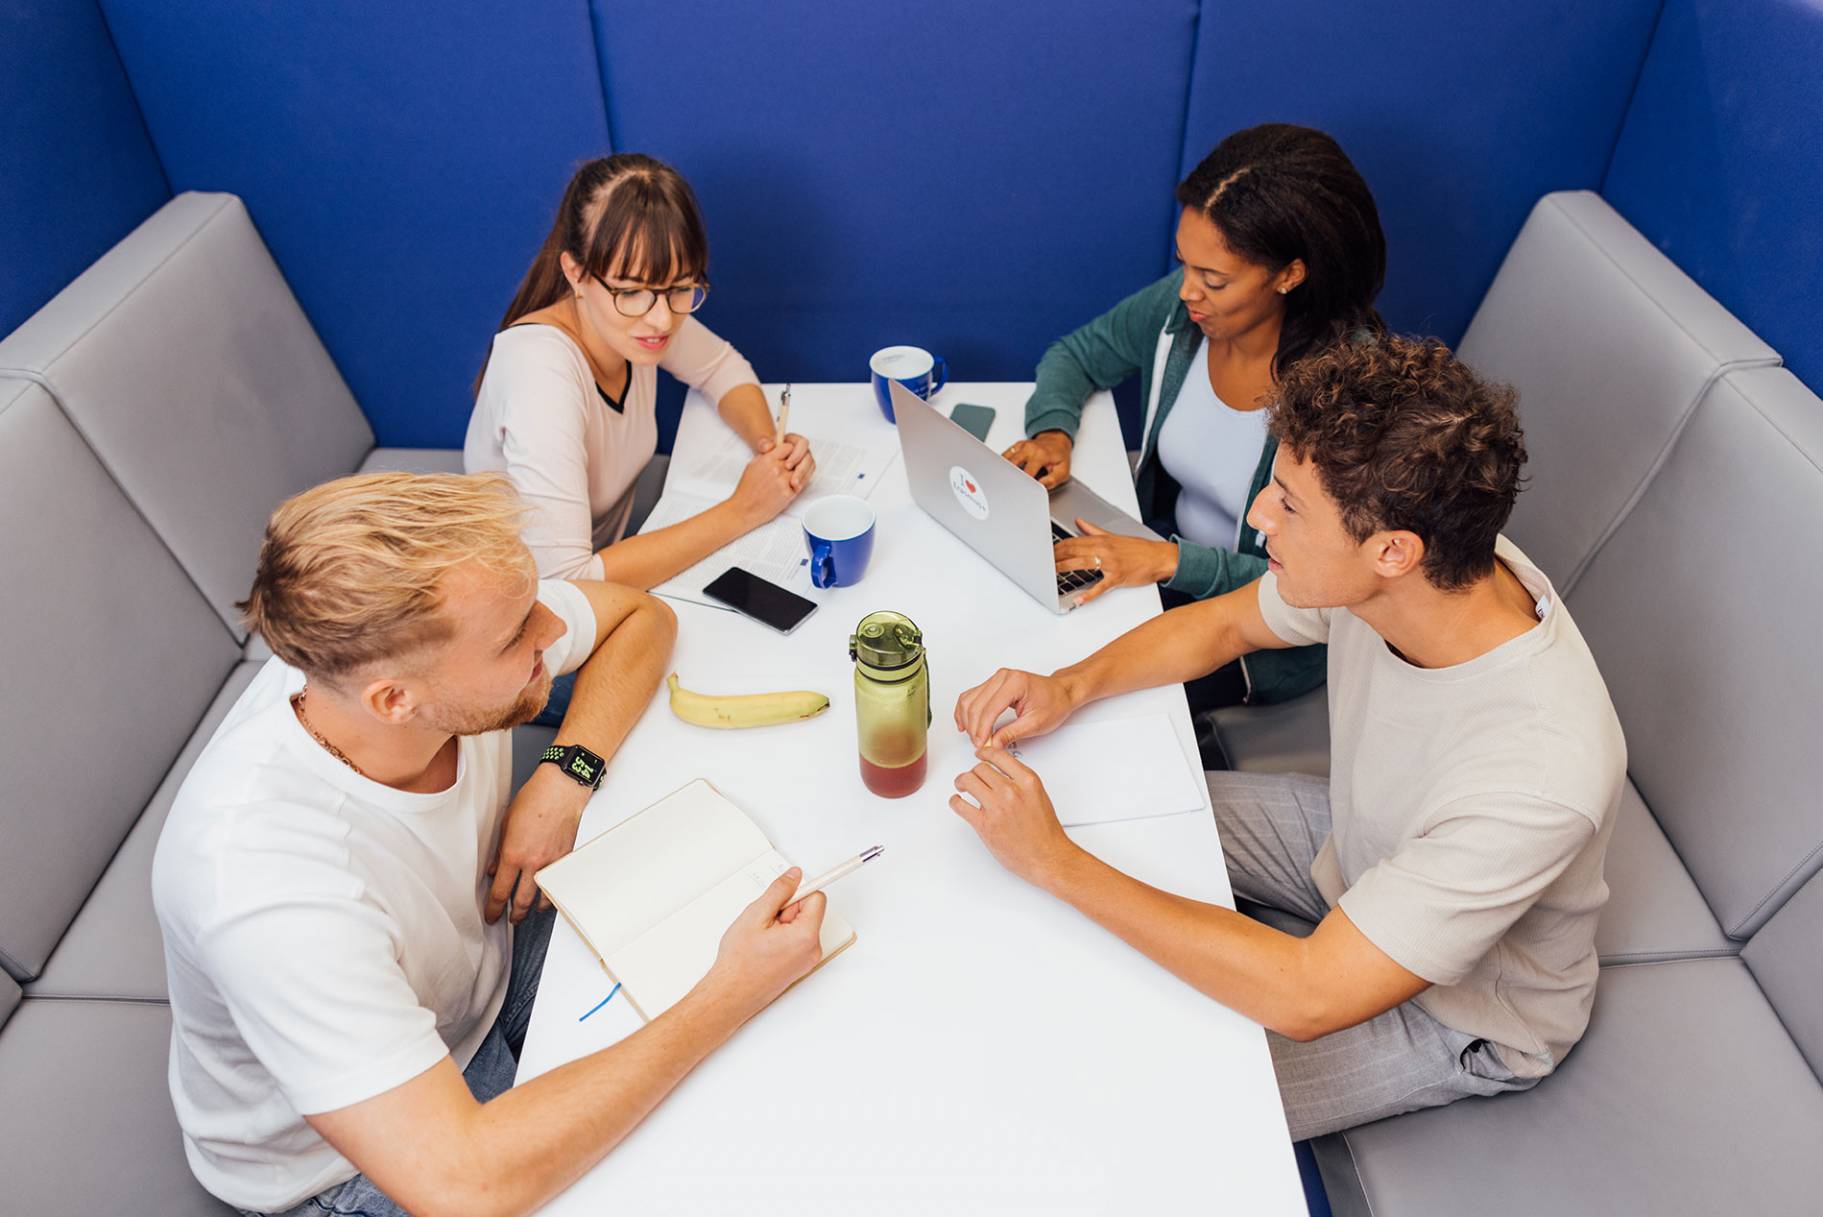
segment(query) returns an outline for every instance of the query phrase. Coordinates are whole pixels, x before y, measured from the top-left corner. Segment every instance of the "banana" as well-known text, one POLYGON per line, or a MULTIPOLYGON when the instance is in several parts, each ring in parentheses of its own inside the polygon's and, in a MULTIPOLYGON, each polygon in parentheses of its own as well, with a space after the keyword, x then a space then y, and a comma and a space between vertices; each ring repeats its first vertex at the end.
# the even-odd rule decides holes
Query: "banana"
POLYGON ((743 695, 713 696, 692 691, 680 685, 677 674, 668 676, 669 706, 678 718, 703 727, 729 729, 763 726, 811 718, 829 707, 830 701, 826 695, 812 691, 800 690, 743 695))

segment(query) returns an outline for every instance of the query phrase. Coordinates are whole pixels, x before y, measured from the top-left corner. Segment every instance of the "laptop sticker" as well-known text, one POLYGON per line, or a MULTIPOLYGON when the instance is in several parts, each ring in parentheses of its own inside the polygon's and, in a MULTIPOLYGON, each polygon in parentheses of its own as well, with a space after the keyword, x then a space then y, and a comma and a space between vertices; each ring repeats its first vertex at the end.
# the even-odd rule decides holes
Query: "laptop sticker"
POLYGON ((977 480, 966 470, 960 466, 952 466, 949 475, 950 486, 955 497, 964 510, 975 519, 985 521, 989 515, 989 507, 985 494, 977 480))

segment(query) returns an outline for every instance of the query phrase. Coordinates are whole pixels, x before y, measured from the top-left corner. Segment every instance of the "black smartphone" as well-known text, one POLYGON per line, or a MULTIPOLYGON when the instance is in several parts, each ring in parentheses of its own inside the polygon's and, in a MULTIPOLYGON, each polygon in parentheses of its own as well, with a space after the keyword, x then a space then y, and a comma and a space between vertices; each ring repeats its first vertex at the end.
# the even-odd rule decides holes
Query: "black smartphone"
POLYGON ((704 587, 704 594, 784 634, 789 634, 817 608, 816 603, 739 567, 731 567, 704 587))
POLYGON ((959 403, 953 409, 949 418, 978 440, 985 443, 996 413, 993 408, 977 404, 959 403))

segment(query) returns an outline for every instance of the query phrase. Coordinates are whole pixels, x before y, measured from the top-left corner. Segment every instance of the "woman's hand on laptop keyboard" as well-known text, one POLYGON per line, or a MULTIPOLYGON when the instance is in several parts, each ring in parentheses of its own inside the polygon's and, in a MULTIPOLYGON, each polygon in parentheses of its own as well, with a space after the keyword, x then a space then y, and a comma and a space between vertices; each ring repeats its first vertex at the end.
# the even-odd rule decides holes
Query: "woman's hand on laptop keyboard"
POLYGON ((1011 445, 1002 456, 1051 490, 1069 480, 1073 439, 1061 430, 1050 430, 1011 445))
POLYGON ((1054 546, 1055 566, 1059 574, 1074 571, 1098 571, 1103 577, 1076 596, 1078 605, 1085 604, 1115 587, 1137 586, 1168 580, 1176 573, 1179 547, 1173 542, 1161 542, 1112 534, 1079 518, 1074 522, 1082 535, 1057 541, 1054 546))

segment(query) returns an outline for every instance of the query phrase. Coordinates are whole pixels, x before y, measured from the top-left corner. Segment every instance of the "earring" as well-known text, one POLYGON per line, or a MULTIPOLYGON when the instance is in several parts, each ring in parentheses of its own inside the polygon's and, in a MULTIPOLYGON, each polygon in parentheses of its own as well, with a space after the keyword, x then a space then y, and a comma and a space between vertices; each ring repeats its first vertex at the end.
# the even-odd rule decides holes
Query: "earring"
POLYGON ((1281 286, 1277 289, 1279 294, 1284 295, 1288 293, 1289 287, 1285 286, 1281 286))

